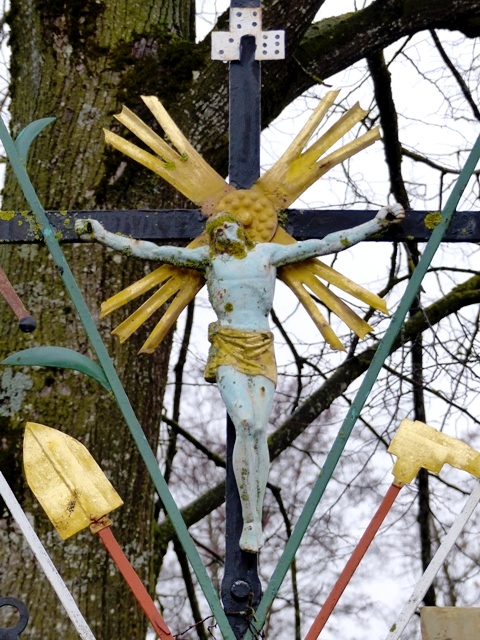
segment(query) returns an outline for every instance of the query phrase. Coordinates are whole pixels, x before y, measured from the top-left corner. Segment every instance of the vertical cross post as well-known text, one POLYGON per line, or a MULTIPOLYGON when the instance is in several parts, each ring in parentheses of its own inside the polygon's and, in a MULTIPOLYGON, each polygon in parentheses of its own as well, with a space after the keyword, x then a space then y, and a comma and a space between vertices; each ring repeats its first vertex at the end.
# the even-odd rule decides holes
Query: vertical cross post
MULTIPOLYGON (((230 62, 229 127, 229 182, 238 189, 249 189, 259 177, 260 169, 260 63, 255 60, 255 38, 247 35, 242 38, 240 44, 240 60, 230 62)), ((262 595, 262 590, 258 574, 258 566, 257 555, 242 551, 239 546, 239 542, 243 526, 242 510, 232 462, 236 435, 232 420, 227 416, 226 522, 225 531, 226 537, 225 568, 221 591, 223 605, 236 637, 242 639, 248 627, 247 615, 239 613, 258 606, 262 595)), ((232 13, 246 5, 247 0, 232 0, 232 13)), ((259 8, 260 0, 253 1, 259 8)))
MULTIPOLYGON (((229 102, 229 182, 238 189, 249 189, 260 176, 261 92, 260 59, 281 59, 283 55, 283 32, 262 32, 261 0, 231 0, 230 15, 230 32, 214 32, 212 39, 212 58, 230 61, 229 102)), ((242 639, 249 627, 249 618, 260 602, 262 591, 258 573, 257 555, 243 551, 238 547, 243 525, 242 510, 232 463, 236 435, 234 425, 227 415, 227 467, 226 490, 226 545, 225 568, 221 591, 223 606, 236 637, 242 639)))

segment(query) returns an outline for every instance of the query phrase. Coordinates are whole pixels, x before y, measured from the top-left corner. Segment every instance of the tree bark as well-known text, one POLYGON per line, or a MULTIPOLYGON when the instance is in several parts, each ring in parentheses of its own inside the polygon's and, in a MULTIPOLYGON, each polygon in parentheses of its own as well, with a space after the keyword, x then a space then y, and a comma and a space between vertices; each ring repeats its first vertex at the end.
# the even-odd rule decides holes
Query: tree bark
MULTIPOLYGON (((286 29, 287 56, 285 60, 262 65, 262 127, 267 127, 289 103, 307 90, 361 60, 403 38, 428 29, 434 24, 437 29, 459 30, 469 37, 477 37, 480 33, 480 0, 444 0, 433 2, 423 0, 419 3, 408 0, 377 0, 364 9, 324 19, 311 25, 311 19, 324 2, 312 3, 306 0, 288 4, 279 0, 264 0, 263 7, 265 28, 286 29)), ((179 122, 184 128, 187 124, 181 119, 196 110, 201 114, 208 114, 208 118, 200 117, 191 130, 191 138, 198 149, 221 173, 225 174, 228 154, 227 120, 228 106, 228 93, 226 87, 226 66, 220 66, 205 59, 193 91, 183 93, 179 99, 179 122)), ((220 28, 227 28, 223 21, 220 28)))
MULTIPOLYGON (((129 3, 127 13, 124 4, 115 0, 104 2, 67 3, 14 1, 10 15, 12 54, 11 110, 13 135, 34 119, 54 115, 57 119, 33 145, 27 168, 44 207, 57 209, 171 206, 173 195, 149 175, 132 166, 127 187, 118 191, 109 181, 112 154, 105 150, 101 127, 111 127, 113 115, 129 95, 137 103, 140 94, 159 88, 174 92, 174 84, 164 83, 151 69, 175 63, 174 52, 192 49, 194 2, 171 0, 129 3)), ((112 515, 115 534, 146 585, 154 591, 153 551, 154 491, 150 478, 114 401, 93 382, 70 371, 6 369, 0 372, 3 402, 0 407, 1 466, 98 639, 146 638, 146 619, 98 539, 87 530, 62 543, 22 480, 21 449, 24 422, 30 419, 62 430, 85 444, 124 500, 124 506, 112 515)), ((19 333, 13 320, 4 323, 0 346, 2 357, 23 348, 40 345, 65 346, 93 357, 91 349, 60 278, 44 247, 3 247, 0 262, 38 322, 36 333, 27 336, 19 333)), ((3 508, 0 523, 0 593, 24 599, 32 614, 24 637, 69 640, 78 636, 9 516, 3 508)), ((153 450, 157 447, 170 344, 170 339, 152 357, 136 356, 145 336, 136 337, 122 347, 108 337, 120 316, 102 321, 100 326, 121 378, 153 450)), ((148 264, 126 259, 96 245, 63 247, 69 263, 95 318, 101 301, 145 274, 148 264)), ((26 207, 13 176, 8 174, 3 208, 19 210, 26 207)), ((4 318, 12 318, 8 309, 2 308, 4 318)))

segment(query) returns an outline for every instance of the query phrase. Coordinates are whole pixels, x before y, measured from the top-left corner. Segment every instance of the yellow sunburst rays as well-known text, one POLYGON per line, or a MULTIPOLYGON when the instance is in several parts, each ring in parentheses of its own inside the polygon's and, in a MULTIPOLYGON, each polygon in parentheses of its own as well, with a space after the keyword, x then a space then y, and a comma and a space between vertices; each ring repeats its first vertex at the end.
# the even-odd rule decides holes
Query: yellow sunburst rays
MULTIPOLYGON (((213 213, 217 202, 227 193, 234 190, 196 151, 177 127, 157 98, 153 97, 141 97, 162 127, 175 149, 166 142, 131 111, 124 107, 121 113, 114 117, 148 146, 156 155, 150 153, 110 131, 105 130, 106 142, 159 175, 188 198, 200 206, 206 215, 213 213)), ((117 327, 113 332, 123 342, 127 339, 164 304, 172 299, 169 307, 142 347, 141 352, 150 353, 156 349, 183 310, 204 285, 204 278, 200 273, 192 270, 167 265, 163 265, 142 279, 134 283, 102 304, 101 318, 155 287, 161 285, 159 289, 136 311, 117 327)), ((188 245, 192 248, 208 242, 201 236, 188 245)))
MULTIPOLYGON (((327 93, 296 138, 277 162, 257 181, 256 185, 268 198, 277 210, 285 209, 293 202, 310 186, 329 170, 375 142, 380 136, 378 126, 326 156, 322 157, 330 148, 368 114, 357 103, 349 110, 309 147, 305 148, 338 95, 339 91, 332 91, 327 93)), ((373 329, 326 286, 319 280, 322 279, 376 309, 387 312, 384 300, 353 282, 315 258, 284 267, 279 270, 278 276, 296 295, 315 323, 325 340, 335 349, 343 350, 344 346, 319 310, 311 296, 308 289, 361 338, 373 329)), ((296 242, 294 238, 279 226, 271 242, 286 244, 296 242)))
MULTIPOLYGON (((331 91, 325 96, 301 131, 280 159, 249 190, 236 190, 208 165, 190 144, 175 124, 156 97, 142 98, 175 148, 173 148, 129 110, 125 108, 115 117, 149 147, 156 155, 151 154, 110 131, 104 131, 107 142, 141 164, 154 171, 200 207, 207 216, 219 211, 231 211, 246 228, 253 240, 260 242, 292 243, 297 241, 277 224, 277 212, 286 208, 310 186, 330 169, 379 139, 379 128, 368 132, 321 159, 324 153, 367 114, 357 104, 349 110, 315 142, 309 148, 305 147, 336 98, 339 91, 331 91)), ((194 270, 164 265, 134 283, 102 304, 101 318, 155 287, 161 285, 153 295, 112 332, 123 342, 129 337, 166 302, 173 298, 167 310, 139 352, 150 353, 156 349, 183 310, 205 283, 203 276, 194 270)), ((379 310, 387 311, 384 301, 318 260, 309 260, 279 269, 279 276, 295 293, 328 343, 335 349, 343 349, 343 345, 318 309, 307 288, 362 338, 372 329, 319 279, 320 278, 379 310)), ((187 246, 192 248, 208 242, 204 233, 187 246)))

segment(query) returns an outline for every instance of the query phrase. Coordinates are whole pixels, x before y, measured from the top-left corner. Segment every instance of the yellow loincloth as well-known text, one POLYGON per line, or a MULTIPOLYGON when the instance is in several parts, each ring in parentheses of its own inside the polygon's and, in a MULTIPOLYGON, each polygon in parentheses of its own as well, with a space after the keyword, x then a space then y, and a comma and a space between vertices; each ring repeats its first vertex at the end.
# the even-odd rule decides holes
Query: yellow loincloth
POLYGON ((245 374, 254 376, 259 375, 266 377, 276 384, 277 378, 277 371, 275 358, 272 331, 249 331, 233 329, 220 326, 216 323, 211 323, 209 327, 209 333, 208 338, 211 344, 204 376, 207 382, 215 382, 218 368, 223 365, 230 365, 238 371, 245 374))

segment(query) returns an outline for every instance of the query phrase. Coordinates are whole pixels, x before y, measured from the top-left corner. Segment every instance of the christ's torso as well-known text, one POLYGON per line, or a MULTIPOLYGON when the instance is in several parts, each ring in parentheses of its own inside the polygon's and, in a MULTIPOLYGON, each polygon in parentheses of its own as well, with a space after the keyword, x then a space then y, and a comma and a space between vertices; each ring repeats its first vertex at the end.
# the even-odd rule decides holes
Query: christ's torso
POLYGON ((221 325, 241 330, 262 331, 269 329, 268 317, 272 306, 275 286, 276 269, 270 262, 268 258, 268 251, 258 245, 243 258, 238 258, 225 253, 220 253, 213 257, 205 272, 210 301, 221 325))

